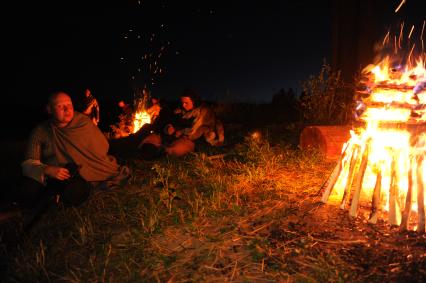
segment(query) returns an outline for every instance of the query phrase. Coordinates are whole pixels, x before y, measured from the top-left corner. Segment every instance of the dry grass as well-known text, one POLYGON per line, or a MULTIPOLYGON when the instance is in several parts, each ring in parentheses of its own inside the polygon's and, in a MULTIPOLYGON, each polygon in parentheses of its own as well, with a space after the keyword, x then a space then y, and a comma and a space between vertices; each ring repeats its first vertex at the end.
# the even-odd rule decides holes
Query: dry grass
POLYGON ((367 225, 362 213, 358 219, 352 220, 332 205, 319 205, 317 193, 333 166, 325 162, 314 152, 303 152, 278 143, 271 147, 270 140, 246 138, 244 142, 221 152, 199 152, 183 159, 164 159, 149 163, 136 160, 128 160, 135 173, 129 185, 121 190, 95 193, 83 207, 68 209, 53 206, 16 247, 3 240, 4 276, 10 282, 198 282, 336 282, 421 280, 425 278, 426 242, 424 237, 409 233, 402 234, 383 223, 373 226, 367 225))

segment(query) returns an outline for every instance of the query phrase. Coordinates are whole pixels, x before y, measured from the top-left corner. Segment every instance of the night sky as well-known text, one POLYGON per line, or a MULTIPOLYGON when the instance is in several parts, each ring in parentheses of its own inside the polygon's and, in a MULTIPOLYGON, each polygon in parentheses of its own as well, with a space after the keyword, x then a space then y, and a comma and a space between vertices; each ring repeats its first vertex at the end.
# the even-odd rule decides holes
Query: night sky
MULTIPOLYGON (((278 89, 291 87, 300 92, 300 82, 319 71, 324 60, 330 61, 332 49, 332 1, 285 0, 269 1, 210 1, 133 0, 110 3, 59 1, 49 3, 34 0, 32 4, 17 1, 2 9, 2 66, 5 74, 2 95, 9 106, 8 111, 18 108, 26 113, 39 110, 46 100, 48 94, 57 90, 66 90, 74 97, 82 96, 84 88, 90 88, 103 107, 114 107, 119 100, 131 101, 133 96, 145 85, 156 95, 168 99, 176 97, 186 87, 195 87, 205 99, 214 100, 224 99, 251 102, 268 102, 278 89)), ((383 10, 388 12, 395 8, 400 1, 387 1, 383 10)), ((377 28, 385 30, 387 22, 377 28)))
POLYGON ((194 86, 206 97, 213 97, 227 92, 244 101, 268 101, 276 90, 283 87, 296 87, 300 81, 319 69, 325 57, 329 57, 331 40, 330 28, 331 10, 329 0, 314 4, 309 1, 257 1, 130 1, 124 4, 102 4, 86 6, 82 4, 32 4, 12 7, 5 28, 7 67, 10 71, 8 80, 8 93, 13 94, 24 90, 41 94, 55 88, 77 89, 92 86, 98 96, 107 95, 125 96, 146 84, 159 95, 170 97, 178 95, 184 86, 194 86), (163 45, 164 51, 157 63, 162 65, 163 74, 155 77, 155 85, 151 84, 147 69, 141 57, 152 52, 156 56, 163 45))

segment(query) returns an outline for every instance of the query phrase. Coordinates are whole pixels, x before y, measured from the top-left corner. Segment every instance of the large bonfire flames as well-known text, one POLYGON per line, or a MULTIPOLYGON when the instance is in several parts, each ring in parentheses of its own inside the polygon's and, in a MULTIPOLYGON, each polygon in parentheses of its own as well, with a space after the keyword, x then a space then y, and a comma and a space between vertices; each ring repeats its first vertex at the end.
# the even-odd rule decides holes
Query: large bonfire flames
POLYGON ((396 66, 389 55, 379 63, 373 66, 368 66, 364 71, 365 76, 364 91, 359 93, 360 97, 356 107, 357 117, 356 125, 351 133, 351 138, 343 147, 341 156, 337 165, 329 179, 326 189, 322 197, 322 202, 326 202, 330 199, 341 199, 340 208, 344 209, 348 208, 350 216, 357 216, 359 204, 371 204, 370 223, 376 223, 379 217, 387 216, 390 225, 399 225, 402 230, 409 229, 425 232, 425 194, 424 189, 426 178, 426 165, 424 161, 424 155, 426 151, 426 75, 424 53, 419 57, 415 63, 410 62, 411 51, 404 66, 400 64, 396 66))

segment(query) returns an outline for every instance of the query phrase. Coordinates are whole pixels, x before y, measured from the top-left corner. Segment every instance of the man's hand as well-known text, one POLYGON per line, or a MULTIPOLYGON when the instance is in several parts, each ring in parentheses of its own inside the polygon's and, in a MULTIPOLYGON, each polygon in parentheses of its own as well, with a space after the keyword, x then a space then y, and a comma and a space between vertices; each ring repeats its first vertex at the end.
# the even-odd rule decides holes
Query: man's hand
POLYGON ((173 135, 175 133, 175 129, 174 129, 173 125, 169 124, 165 127, 165 133, 168 135, 173 135))
POLYGON ((62 181, 70 178, 71 176, 68 170, 68 169, 62 167, 52 166, 49 165, 45 167, 44 172, 45 175, 62 181))

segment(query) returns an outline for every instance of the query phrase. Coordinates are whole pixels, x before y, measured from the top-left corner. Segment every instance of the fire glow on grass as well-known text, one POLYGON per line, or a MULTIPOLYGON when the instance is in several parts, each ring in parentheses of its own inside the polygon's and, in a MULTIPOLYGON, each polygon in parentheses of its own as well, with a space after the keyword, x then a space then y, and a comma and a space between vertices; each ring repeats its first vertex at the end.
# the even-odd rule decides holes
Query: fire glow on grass
POLYGON ((351 138, 343 147, 340 159, 330 178, 322 199, 324 203, 331 199, 341 199, 340 208, 344 209, 349 208, 349 214, 353 217, 357 216, 359 204, 363 202, 371 205, 371 212, 369 218, 369 223, 376 223, 379 215, 387 214, 390 225, 400 225, 401 229, 412 229, 421 232, 425 232, 425 199, 424 186, 426 179, 426 166, 424 162, 424 155, 426 151, 426 73, 424 60, 421 55, 414 66, 410 66, 408 59, 406 66, 397 68, 391 65, 391 58, 387 57, 378 64, 373 66, 368 66, 364 71, 367 77, 367 91, 361 92, 361 98, 357 105, 356 110, 362 110, 356 122, 357 126, 351 132, 351 138))

